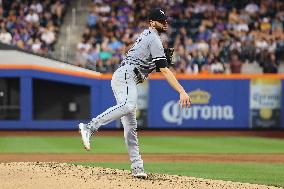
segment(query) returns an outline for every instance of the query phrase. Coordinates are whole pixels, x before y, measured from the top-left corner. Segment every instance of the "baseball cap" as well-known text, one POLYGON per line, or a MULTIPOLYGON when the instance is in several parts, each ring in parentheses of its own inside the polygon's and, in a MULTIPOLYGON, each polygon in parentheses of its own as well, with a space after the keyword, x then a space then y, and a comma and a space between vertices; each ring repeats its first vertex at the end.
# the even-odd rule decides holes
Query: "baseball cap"
POLYGON ((154 8, 156 9, 152 9, 149 14, 149 20, 158 21, 163 21, 167 20, 167 17, 165 13, 162 9, 158 8, 154 8))

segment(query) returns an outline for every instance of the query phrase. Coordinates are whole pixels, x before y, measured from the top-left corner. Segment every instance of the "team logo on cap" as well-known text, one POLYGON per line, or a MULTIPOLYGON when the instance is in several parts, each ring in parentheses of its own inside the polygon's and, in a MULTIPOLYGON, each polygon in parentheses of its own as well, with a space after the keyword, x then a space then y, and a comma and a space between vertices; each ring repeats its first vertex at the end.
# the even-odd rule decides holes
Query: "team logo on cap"
POLYGON ((159 11, 164 15, 165 14, 164 11, 160 10, 159 11))

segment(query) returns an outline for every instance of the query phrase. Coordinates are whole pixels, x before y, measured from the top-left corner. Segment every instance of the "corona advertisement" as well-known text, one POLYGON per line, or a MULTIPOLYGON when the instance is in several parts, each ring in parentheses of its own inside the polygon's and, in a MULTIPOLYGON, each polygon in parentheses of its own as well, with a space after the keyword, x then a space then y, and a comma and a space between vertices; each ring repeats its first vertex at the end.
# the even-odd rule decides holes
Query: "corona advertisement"
POLYGON ((198 89, 195 90, 189 93, 190 96, 192 100, 192 104, 193 104, 192 108, 184 109, 180 109, 178 102, 172 101, 170 101, 164 106, 162 111, 163 117, 166 121, 180 125, 182 124, 183 120, 199 120, 197 119, 206 120, 233 120, 234 118, 234 114, 233 107, 230 105, 223 105, 225 106, 217 105, 209 105, 211 95, 209 92, 198 89))
POLYGON ((185 80, 181 82, 183 86, 186 86, 186 90, 192 99, 192 106, 189 108, 180 108, 178 103, 179 97, 177 93, 167 85, 167 83, 163 81, 152 81, 150 84, 151 93, 150 91, 149 103, 151 107, 148 114, 149 123, 151 123, 151 127, 158 128, 164 127, 169 128, 232 128, 236 127, 241 128, 247 127, 248 120, 249 100, 248 92, 249 85, 249 81, 240 81, 236 80, 232 81, 220 80, 216 81, 212 80, 204 80, 200 81, 192 80, 185 80), (153 92, 153 90, 162 91, 166 93, 162 95, 158 92, 153 92), (236 99, 240 99, 237 102, 236 99))
POLYGON ((281 80, 277 79, 263 79, 257 78, 259 79, 252 79, 250 85, 250 128, 279 128, 281 125, 281 101, 282 89, 281 80))

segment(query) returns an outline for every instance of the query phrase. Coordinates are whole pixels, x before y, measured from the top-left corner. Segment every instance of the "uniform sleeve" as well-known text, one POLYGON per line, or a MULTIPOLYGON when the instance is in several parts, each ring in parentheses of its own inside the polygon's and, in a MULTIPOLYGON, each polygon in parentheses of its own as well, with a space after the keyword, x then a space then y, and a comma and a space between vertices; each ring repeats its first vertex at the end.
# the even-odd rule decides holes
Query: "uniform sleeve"
POLYGON ((153 40, 150 44, 150 51, 152 58, 152 60, 155 64, 157 68, 163 68, 167 67, 167 60, 165 55, 163 45, 162 47, 162 42, 158 39, 157 38, 153 40))

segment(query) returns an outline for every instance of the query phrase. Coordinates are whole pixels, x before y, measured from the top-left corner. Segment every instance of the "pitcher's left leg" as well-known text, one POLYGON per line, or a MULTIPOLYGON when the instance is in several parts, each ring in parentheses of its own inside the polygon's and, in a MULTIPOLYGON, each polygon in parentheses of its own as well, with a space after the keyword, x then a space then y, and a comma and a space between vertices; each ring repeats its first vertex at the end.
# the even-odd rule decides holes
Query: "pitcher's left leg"
POLYGON ((121 120, 124 127, 124 135, 125 141, 130 158, 131 164, 132 173, 134 177, 146 178, 148 176, 147 175, 144 170, 143 161, 140 154, 139 149, 138 139, 137 134, 137 125, 136 114, 136 110, 134 110, 134 111, 122 117, 121 120))

